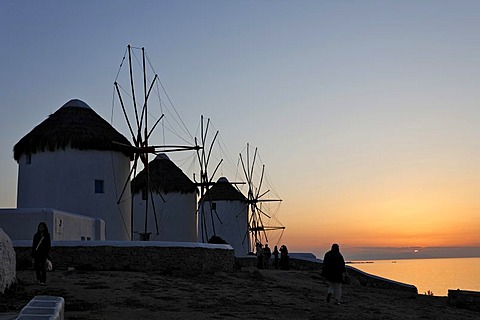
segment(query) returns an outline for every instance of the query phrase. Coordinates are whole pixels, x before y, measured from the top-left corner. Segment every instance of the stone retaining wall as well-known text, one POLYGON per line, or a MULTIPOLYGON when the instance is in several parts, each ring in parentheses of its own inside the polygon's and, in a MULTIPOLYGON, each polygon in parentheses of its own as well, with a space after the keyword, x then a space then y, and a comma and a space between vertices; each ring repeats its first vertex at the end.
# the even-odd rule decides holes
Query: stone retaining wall
MULTIPOLYGON (((66 241, 52 244, 51 254, 54 269, 63 270, 70 268, 93 270, 120 270, 143 271, 157 271, 170 274, 186 274, 207 273, 217 271, 233 271, 235 261, 233 249, 229 245, 188 244, 155 242, 124 242, 126 243, 102 241, 88 242, 66 241)), ((30 255, 31 247, 23 245, 19 242, 14 243, 17 256, 17 269, 24 269, 31 268, 31 260, 30 255)))
POLYGON ((449 304, 461 308, 468 309, 474 311, 480 311, 480 292, 472 291, 461 290, 457 289, 458 290, 448 290, 448 300, 449 304))
MULTIPOLYGON (((256 266, 256 256, 235 257, 233 248, 228 245, 220 245, 193 243, 144 242, 82 241, 61 241, 53 243, 51 252, 54 269, 66 270, 72 267, 77 269, 102 270, 157 271, 168 274, 190 274, 207 273, 219 271, 224 272, 231 272, 236 267, 256 266)), ((418 292, 415 286, 402 283, 369 274, 347 265, 347 268, 351 281, 363 286, 387 289, 405 292, 407 295, 416 296, 418 292)), ((17 270, 31 268, 30 250, 31 242, 27 241, 14 241, 14 246, 16 253, 17 270)), ((320 273, 323 264, 318 261, 311 261, 289 257, 290 270, 303 270, 307 271, 316 270, 320 273)))
MULTIPOLYGON (((398 282, 366 273, 351 266, 347 265, 347 272, 351 281, 362 286, 387 289, 403 292, 408 296, 414 297, 419 293, 415 286, 398 282)), ((323 265, 320 261, 314 261, 294 258, 290 257, 289 262, 289 269, 295 270, 312 271, 318 270, 319 275, 323 265)), ((256 256, 249 256, 247 257, 236 258, 237 262, 240 266, 256 266, 256 256)), ((272 268, 272 260, 270 264, 271 265, 272 268)))

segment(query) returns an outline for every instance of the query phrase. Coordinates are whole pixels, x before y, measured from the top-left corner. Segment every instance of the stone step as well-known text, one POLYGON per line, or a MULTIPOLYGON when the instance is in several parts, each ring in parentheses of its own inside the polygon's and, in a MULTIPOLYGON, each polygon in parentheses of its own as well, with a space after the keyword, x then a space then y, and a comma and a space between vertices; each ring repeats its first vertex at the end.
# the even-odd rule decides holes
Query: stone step
POLYGON ((65 302, 63 297, 53 296, 40 295, 34 297, 20 312, 16 320, 64 320, 64 315, 65 302))

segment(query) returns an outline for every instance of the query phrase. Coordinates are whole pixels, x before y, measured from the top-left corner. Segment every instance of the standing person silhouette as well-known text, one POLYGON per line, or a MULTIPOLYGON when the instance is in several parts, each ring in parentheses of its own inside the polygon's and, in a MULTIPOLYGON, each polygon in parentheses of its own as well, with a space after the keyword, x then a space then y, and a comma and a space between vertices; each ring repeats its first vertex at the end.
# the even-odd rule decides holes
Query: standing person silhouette
POLYGON ((257 242, 256 247, 257 265, 258 270, 259 269, 263 269, 264 265, 263 258, 263 247, 261 243, 259 242, 257 242))
POLYGON ((274 259, 274 263, 275 269, 278 269, 279 256, 280 252, 279 252, 277 247, 275 244, 273 252, 274 259))
POLYGON ((283 270, 288 270, 289 268, 289 259, 288 250, 285 244, 280 247, 280 268, 283 270))
POLYGON ((34 235, 33 239, 31 256, 34 261, 34 265, 36 276, 36 281, 44 285, 46 284, 46 266, 45 266, 47 258, 50 258, 51 239, 49 233, 48 228, 45 222, 40 222, 37 228, 37 231, 34 235))
POLYGON ((263 247, 264 263, 265 269, 269 269, 270 260, 271 256, 271 251, 268 245, 269 244, 265 244, 264 249, 263 247))
POLYGON ((329 303, 333 295, 334 300, 334 304, 338 305, 340 302, 342 291, 342 283, 344 280, 346 271, 344 258, 340 252, 338 244, 333 244, 330 251, 325 254, 323 263, 322 276, 326 278, 328 283, 328 290, 326 300, 329 303))

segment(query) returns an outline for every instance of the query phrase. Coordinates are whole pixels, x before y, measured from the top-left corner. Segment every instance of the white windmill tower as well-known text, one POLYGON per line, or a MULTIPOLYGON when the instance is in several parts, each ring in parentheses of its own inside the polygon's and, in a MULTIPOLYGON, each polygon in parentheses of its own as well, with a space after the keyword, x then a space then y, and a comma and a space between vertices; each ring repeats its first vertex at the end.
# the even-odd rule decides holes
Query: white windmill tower
POLYGON ((221 176, 216 183, 211 186, 199 202, 200 210, 207 213, 203 216, 212 219, 204 224, 204 232, 212 237, 215 236, 224 241, 233 247, 236 255, 240 256, 245 255, 251 251, 250 242, 244 241, 248 228, 248 213, 247 198, 230 183, 227 178, 221 176))
POLYGON ((32 130, 14 146, 14 158, 19 164, 18 177, 17 208, 51 208, 103 219, 106 225, 106 239, 111 240, 130 240, 130 206, 123 204, 117 205, 116 198, 121 191, 122 183, 128 180, 131 159, 133 155, 129 141, 83 101, 75 99, 69 101, 32 130))
POLYGON ((147 180, 150 181, 150 189, 152 189, 150 200, 151 208, 155 208, 156 215, 152 213, 146 215, 140 214, 135 217, 133 229, 135 238, 139 240, 167 241, 182 242, 197 242, 197 220, 195 214, 197 198, 197 186, 184 174, 182 170, 171 161, 166 154, 158 154, 156 158, 149 163, 149 177, 145 170, 140 171, 135 178, 131 181, 134 212, 145 212, 146 201, 148 197, 147 192, 147 180))

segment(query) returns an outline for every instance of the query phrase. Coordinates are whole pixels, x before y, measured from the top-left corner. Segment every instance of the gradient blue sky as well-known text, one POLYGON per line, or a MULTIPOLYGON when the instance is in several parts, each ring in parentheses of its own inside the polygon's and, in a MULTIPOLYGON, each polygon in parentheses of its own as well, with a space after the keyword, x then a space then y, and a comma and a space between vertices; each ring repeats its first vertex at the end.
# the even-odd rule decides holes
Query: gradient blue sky
POLYGON ((293 251, 310 251, 322 255, 332 242, 339 242, 350 259, 369 254, 365 247, 408 248, 437 247, 466 247, 480 256, 480 1, 117 1, 4 1, 0 5, 0 58, 1 126, 0 147, 0 207, 15 207, 17 168, 11 150, 19 139, 70 99, 79 98, 109 121, 112 111, 113 83, 127 44, 144 47, 183 120, 194 132, 201 114, 211 118, 232 155, 235 159, 247 142, 258 147, 279 195, 283 199, 279 219, 287 228, 282 239, 293 251))

